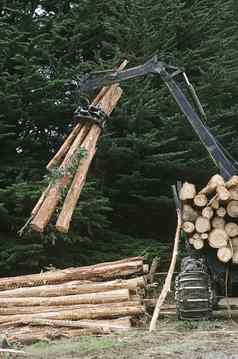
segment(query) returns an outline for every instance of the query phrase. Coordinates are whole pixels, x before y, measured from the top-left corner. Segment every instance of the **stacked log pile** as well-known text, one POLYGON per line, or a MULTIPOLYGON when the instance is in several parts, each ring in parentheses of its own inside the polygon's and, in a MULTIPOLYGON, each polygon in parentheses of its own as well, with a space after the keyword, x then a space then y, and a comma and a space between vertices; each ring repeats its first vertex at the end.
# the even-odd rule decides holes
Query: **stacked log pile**
POLYGON ((23 276, 4 278, 0 279, 0 325, 1 333, 8 332, 8 342, 32 342, 37 340, 93 334, 105 334, 116 331, 128 330, 135 319, 145 314, 145 308, 143 302, 143 296, 147 285, 148 265, 144 264, 143 257, 133 257, 117 261, 98 264, 90 266, 51 271, 43 273, 23 276))
MULTIPOLYGON (((92 160, 95 154, 97 143, 101 133, 102 129, 99 125, 82 117, 81 120, 74 128, 61 147, 48 164, 47 168, 50 172, 52 178, 48 186, 43 192, 32 211, 31 216, 27 222, 19 232, 21 236, 30 223, 31 228, 36 231, 42 233, 52 218, 61 200, 64 193, 67 192, 62 208, 58 216, 55 226, 57 230, 64 233, 68 232, 73 212, 76 206, 86 179, 87 173, 92 160)), ((122 90, 117 83, 102 89, 92 103, 91 106, 96 107, 104 112, 108 117, 117 104, 122 94, 122 90)), ((126 60, 119 66, 118 71, 122 70, 126 66, 127 62, 126 60)))
POLYGON ((188 236, 189 243, 197 250, 204 248, 205 250, 209 246, 217 250, 217 257, 221 262, 226 263, 230 261, 238 265, 238 176, 233 176, 227 182, 218 174, 213 176, 205 187, 198 192, 194 184, 186 182, 183 185, 180 192, 180 200, 182 201, 183 215, 182 213, 183 222, 182 229, 188 236))

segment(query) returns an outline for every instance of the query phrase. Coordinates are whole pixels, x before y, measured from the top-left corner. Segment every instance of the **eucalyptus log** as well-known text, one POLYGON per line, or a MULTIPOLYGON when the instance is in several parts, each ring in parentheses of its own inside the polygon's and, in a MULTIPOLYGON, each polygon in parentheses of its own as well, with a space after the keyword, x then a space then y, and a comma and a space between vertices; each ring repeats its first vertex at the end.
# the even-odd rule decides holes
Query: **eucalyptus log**
POLYGON ((195 239, 199 239, 200 238, 200 234, 196 233, 194 233, 193 238, 195 239))
POLYGON ((227 188, 223 185, 218 185, 216 189, 219 199, 223 201, 227 201, 230 197, 230 193, 228 189, 225 189, 227 188))
POLYGON ((183 231, 190 234, 193 233, 193 232, 195 228, 194 224, 191 222, 186 221, 186 222, 183 223, 182 226, 183 231))
POLYGON ((196 221, 195 224, 195 228, 198 233, 201 233, 208 232, 211 228, 210 220, 207 218, 200 216, 199 216, 196 221))
POLYGON ((221 262, 226 263, 232 258, 232 250, 228 247, 222 247, 218 249, 217 253, 217 257, 221 262))
POLYGON ((209 220, 213 217, 214 213, 214 212, 213 208, 209 207, 205 207, 204 209, 203 207, 202 213, 202 217, 209 219, 209 220))
POLYGON ((233 253, 232 257, 232 261, 234 264, 238 264, 238 249, 236 249, 233 253))
POLYGON ((49 285, 45 285, 34 287, 26 287, 1 291, 0 292, 0 298, 10 298, 33 297, 54 297, 70 295, 78 294, 91 293, 95 293, 119 289, 127 288, 131 291, 134 291, 138 288, 144 288, 146 284, 144 276, 139 276, 141 277, 137 277, 125 280, 119 279, 112 281, 101 282, 81 281, 71 281, 63 284, 49 285))
POLYGON ((229 238, 227 234, 224 229, 216 229, 218 228, 214 229, 209 233, 208 242, 209 240, 209 245, 214 248, 218 248, 225 247, 227 244, 229 238))
POLYGON ((225 225, 225 222, 224 218, 220 217, 214 217, 211 222, 212 223, 212 227, 215 228, 220 229, 224 229, 225 225))
POLYGON ((228 222, 225 226, 225 230, 229 237, 234 237, 238 236, 238 225, 236 223, 230 222, 229 224, 228 222))
POLYGON ((182 218, 184 222, 188 221, 189 222, 195 222, 195 221, 199 215, 195 209, 191 206, 187 204, 184 204, 182 214, 182 218))
POLYGON ((204 246, 204 241, 200 238, 196 239, 194 239, 192 245, 193 243, 193 247, 198 250, 203 248, 204 246))
POLYGON ((227 212, 230 217, 234 218, 238 218, 238 201, 233 200, 229 202, 227 206, 227 212))
POLYGON ((205 240, 208 239, 208 235, 209 237, 208 233, 202 233, 201 235, 201 239, 205 240))
POLYGON ((206 195, 201 193, 199 194, 198 194, 194 197, 193 202, 194 200, 194 205, 198 207, 205 207, 207 204, 208 200, 206 195))
POLYGON ((216 211, 216 215, 219 217, 225 217, 226 213, 226 209, 223 207, 219 207, 216 211))
POLYGON ((139 259, 131 262, 128 258, 128 262, 111 262, 103 263, 91 266, 79 267, 73 268, 69 268, 62 270, 50 271, 42 273, 22 276, 2 278, 0 282, 0 290, 23 287, 30 287, 48 284, 57 284, 66 282, 74 280, 92 280, 99 281, 105 279, 110 279, 114 278, 125 277, 129 275, 134 274, 142 273, 143 269, 143 260, 139 259))
POLYGON ((208 183, 199 193, 200 194, 209 194, 215 191, 218 185, 224 185, 224 181, 223 177, 218 174, 212 176, 208 183))
POLYGON ((233 176, 227 181, 225 185, 226 185, 226 188, 230 188, 234 186, 237 186, 238 184, 238 176, 236 175, 233 176))
POLYGON ((238 187, 232 187, 234 188, 230 188, 229 193, 230 191, 230 199, 233 200, 238 200, 238 187))
POLYGON ((179 197, 181 201, 185 201, 194 198, 196 194, 196 190, 195 185, 191 183, 186 182, 184 183, 183 184, 179 194, 179 197))

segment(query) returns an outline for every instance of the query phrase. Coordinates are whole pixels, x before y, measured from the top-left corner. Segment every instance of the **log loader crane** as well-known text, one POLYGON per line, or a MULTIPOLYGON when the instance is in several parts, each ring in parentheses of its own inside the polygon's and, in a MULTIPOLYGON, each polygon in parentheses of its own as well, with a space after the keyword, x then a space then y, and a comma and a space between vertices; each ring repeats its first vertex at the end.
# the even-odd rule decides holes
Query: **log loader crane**
MULTIPOLYGON (((232 176, 238 173, 238 168, 237 164, 224 150, 219 142, 212 134, 205 123, 206 115, 197 95, 184 70, 177 67, 168 65, 155 56, 142 65, 125 70, 120 71, 112 70, 89 73, 82 77, 78 84, 79 90, 84 92, 88 90, 110 85, 141 76, 149 74, 160 75, 180 109, 187 119, 212 159, 215 163, 224 179, 228 180, 232 176), (181 78, 186 85, 191 95, 192 101, 189 100, 181 86, 181 78)), ((193 251, 187 240, 188 257, 183 258, 181 266, 181 273, 176 277, 175 292, 178 318, 185 320, 194 320, 207 319, 211 318, 212 312, 217 296, 224 296, 225 294, 228 264, 219 262, 214 255, 212 248, 204 254, 199 251, 193 251)), ((96 107, 79 106, 75 113, 75 118, 89 118, 102 126, 105 119, 101 110, 96 107)), ((238 288, 238 271, 235 265, 234 268, 229 268, 232 273, 230 281, 231 292, 238 288)))

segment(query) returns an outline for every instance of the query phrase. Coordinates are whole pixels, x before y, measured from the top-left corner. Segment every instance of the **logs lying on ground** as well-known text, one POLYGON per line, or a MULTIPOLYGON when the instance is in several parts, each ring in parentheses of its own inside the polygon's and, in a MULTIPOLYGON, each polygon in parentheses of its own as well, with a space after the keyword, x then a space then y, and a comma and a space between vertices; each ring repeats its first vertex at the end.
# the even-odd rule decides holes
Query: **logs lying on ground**
MULTIPOLYGON (((56 229, 61 232, 66 233, 68 232, 72 216, 74 210, 85 182, 88 170, 96 151, 96 145, 102 130, 101 126, 89 119, 81 118, 79 123, 73 129, 59 150, 54 156, 47 166, 47 170, 52 171, 52 180, 42 194, 32 211, 30 219, 26 223, 19 232, 21 236, 25 229, 30 224, 31 228, 38 232, 43 232, 50 221, 62 197, 62 193, 68 191, 56 223, 56 229)), ((108 87, 102 89, 91 105, 99 109, 104 112, 106 116, 110 116, 122 94, 122 90, 117 83, 108 87)), ((118 71, 122 70, 127 64, 126 60, 119 66, 118 71)))
POLYGON ((8 341, 30 342, 39 340, 90 334, 106 334, 114 331, 127 330, 132 326, 132 319, 144 314, 145 310, 143 302, 143 296, 147 287, 148 265, 144 264, 143 257, 133 257, 111 262, 101 263, 96 265, 52 271, 37 274, 0 279, 0 331, 8 333, 8 341))
POLYGON ((196 249, 205 249, 209 246, 217 250, 217 257, 221 262, 226 263, 231 260, 234 263, 238 264, 238 176, 233 176, 227 182, 218 174, 212 177, 206 186, 197 192, 195 185, 187 182, 183 184, 179 195, 183 205, 183 223, 182 227, 184 232, 188 234, 189 242, 196 249))

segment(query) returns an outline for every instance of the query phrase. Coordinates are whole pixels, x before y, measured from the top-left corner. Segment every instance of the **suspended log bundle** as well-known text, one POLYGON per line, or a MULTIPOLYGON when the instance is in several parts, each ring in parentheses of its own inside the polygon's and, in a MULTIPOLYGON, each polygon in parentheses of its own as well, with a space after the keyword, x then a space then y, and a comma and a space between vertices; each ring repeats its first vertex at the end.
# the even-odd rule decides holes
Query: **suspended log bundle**
POLYGON ((182 228, 187 235, 189 244, 197 250, 201 250, 206 251, 210 247, 217 251, 217 257, 221 262, 226 263, 231 262, 238 265, 238 180, 238 176, 233 176, 227 182, 220 175, 216 174, 211 178, 206 186, 199 190, 194 184, 186 182, 183 185, 180 192, 180 197, 183 209, 182 214, 183 223, 182 228))
MULTIPOLYGON (((64 233, 68 232, 73 213, 76 206, 85 182, 89 168, 96 151, 97 143, 102 131, 102 127, 97 121, 93 121, 93 115, 91 119, 80 116, 76 119, 80 121, 75 126, 58 151, 50 161, 47 166, 50 174, 51 181, 40 197, 32 211, 29 219, 19 232, 21 236, 29 224, 33 230, 42 233, 51 220, 53 215, 58 213, 57 209, 61 201, 64 200, 62 208, 55 225, 57 230, 64 233), (67 192, 65 199, 61 197, 67 192)), ((116 106, 122 94, 122 90, 117 83, 103 88, 89 107, 95 107, 107 116, 105 119, 108 118, 116 106)), ((126 59, 116 70, 121 71, 127 64, 126 59)))
POLYGON ((44 273, 0 279, 0 330, 7 333, 8 342, 33 342, 39 340, 47 340, 60 337, 69 337, 94 334, 106 334, 112 332, 130 329, 135 319, 145 314, 144 299, 146 287, 152 285, 148 264, 144 263, 144 257, 130 257, 118 261, 102 263, 90 266, 50 271, 44 273))

